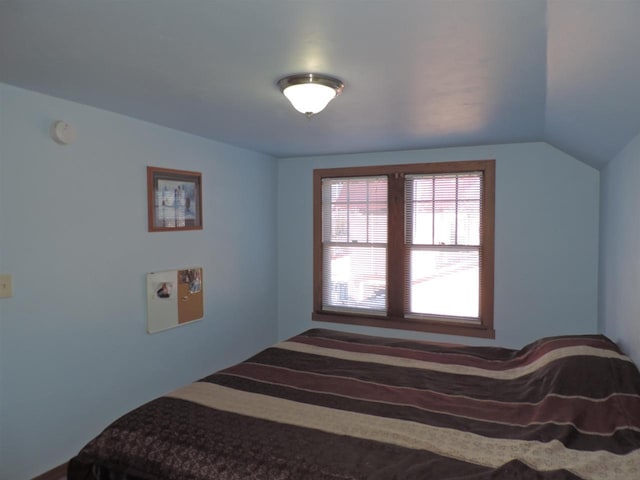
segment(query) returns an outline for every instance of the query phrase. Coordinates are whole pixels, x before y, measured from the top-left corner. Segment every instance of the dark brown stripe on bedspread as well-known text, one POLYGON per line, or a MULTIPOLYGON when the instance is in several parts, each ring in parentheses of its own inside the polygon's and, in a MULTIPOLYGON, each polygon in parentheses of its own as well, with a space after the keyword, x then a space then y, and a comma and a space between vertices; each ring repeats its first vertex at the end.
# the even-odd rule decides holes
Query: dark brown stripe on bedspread
MULTIPOLYGON (((116 472, 140 475, 140 478, 242 480, 251 479, 290 480, 371 479, 369 480, 444 478, 452 480, 503 478, 508 480, 532 471, 523 464, 505 465, 502 474, 486 467, 448 458, 432 453, 364 439, 333 435, 328 433, 221 411, 178 399, 164 397, 153 401, 121 418, 86 448, 77 459, 84 463, 94 463, 116 472), (135 471, 124 465, 136 465, 135 471), (216 428, 203 428, 214 424, 216 428)), ((536 475, 539 479, 578 478, 568 473, 555 471, 536 475)))

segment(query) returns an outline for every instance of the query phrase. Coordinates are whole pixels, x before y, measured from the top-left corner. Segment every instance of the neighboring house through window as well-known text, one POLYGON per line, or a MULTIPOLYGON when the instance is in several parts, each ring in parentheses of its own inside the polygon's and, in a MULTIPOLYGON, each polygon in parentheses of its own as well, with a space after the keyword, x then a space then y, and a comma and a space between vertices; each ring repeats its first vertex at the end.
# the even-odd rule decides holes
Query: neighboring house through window
POLYGON ((314 171, 314 320, 493 338, 493 295, 495 160, 323 169, 314 171))

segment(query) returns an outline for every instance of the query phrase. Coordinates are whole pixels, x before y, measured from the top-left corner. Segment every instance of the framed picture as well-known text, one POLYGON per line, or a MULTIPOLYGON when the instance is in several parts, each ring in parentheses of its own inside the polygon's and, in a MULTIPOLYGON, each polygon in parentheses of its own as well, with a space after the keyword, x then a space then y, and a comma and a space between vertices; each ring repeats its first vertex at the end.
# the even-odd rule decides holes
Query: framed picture
POLYGON ((194 230, 202 229, 202 188, 201 173, 188 171, 161 168, 147 166, 148 213, 148 231, 153 232, 165 231, 194 230))

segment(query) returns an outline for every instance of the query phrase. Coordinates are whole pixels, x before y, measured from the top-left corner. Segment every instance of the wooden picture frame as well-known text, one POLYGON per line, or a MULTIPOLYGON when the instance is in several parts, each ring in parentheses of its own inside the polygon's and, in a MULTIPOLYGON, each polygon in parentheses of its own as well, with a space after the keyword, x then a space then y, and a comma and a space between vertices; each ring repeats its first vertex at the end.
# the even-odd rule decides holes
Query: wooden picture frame
POLYGON ((202 230, 202 175, 198 172, 161 168, 147 166, 148 232, 195 230, 202 230))

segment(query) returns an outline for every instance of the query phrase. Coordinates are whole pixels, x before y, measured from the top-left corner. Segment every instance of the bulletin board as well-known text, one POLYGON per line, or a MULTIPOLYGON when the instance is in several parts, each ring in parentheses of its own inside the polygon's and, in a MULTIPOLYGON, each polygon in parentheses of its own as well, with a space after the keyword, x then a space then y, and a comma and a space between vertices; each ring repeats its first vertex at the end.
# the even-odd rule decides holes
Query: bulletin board
POLYGON ((203 288, 203 269, 199 267, 192 267, 187 269, 152 272, 147 274, 147 333, 154 333, 196 321, 202 319, 204 315, 203 288))

